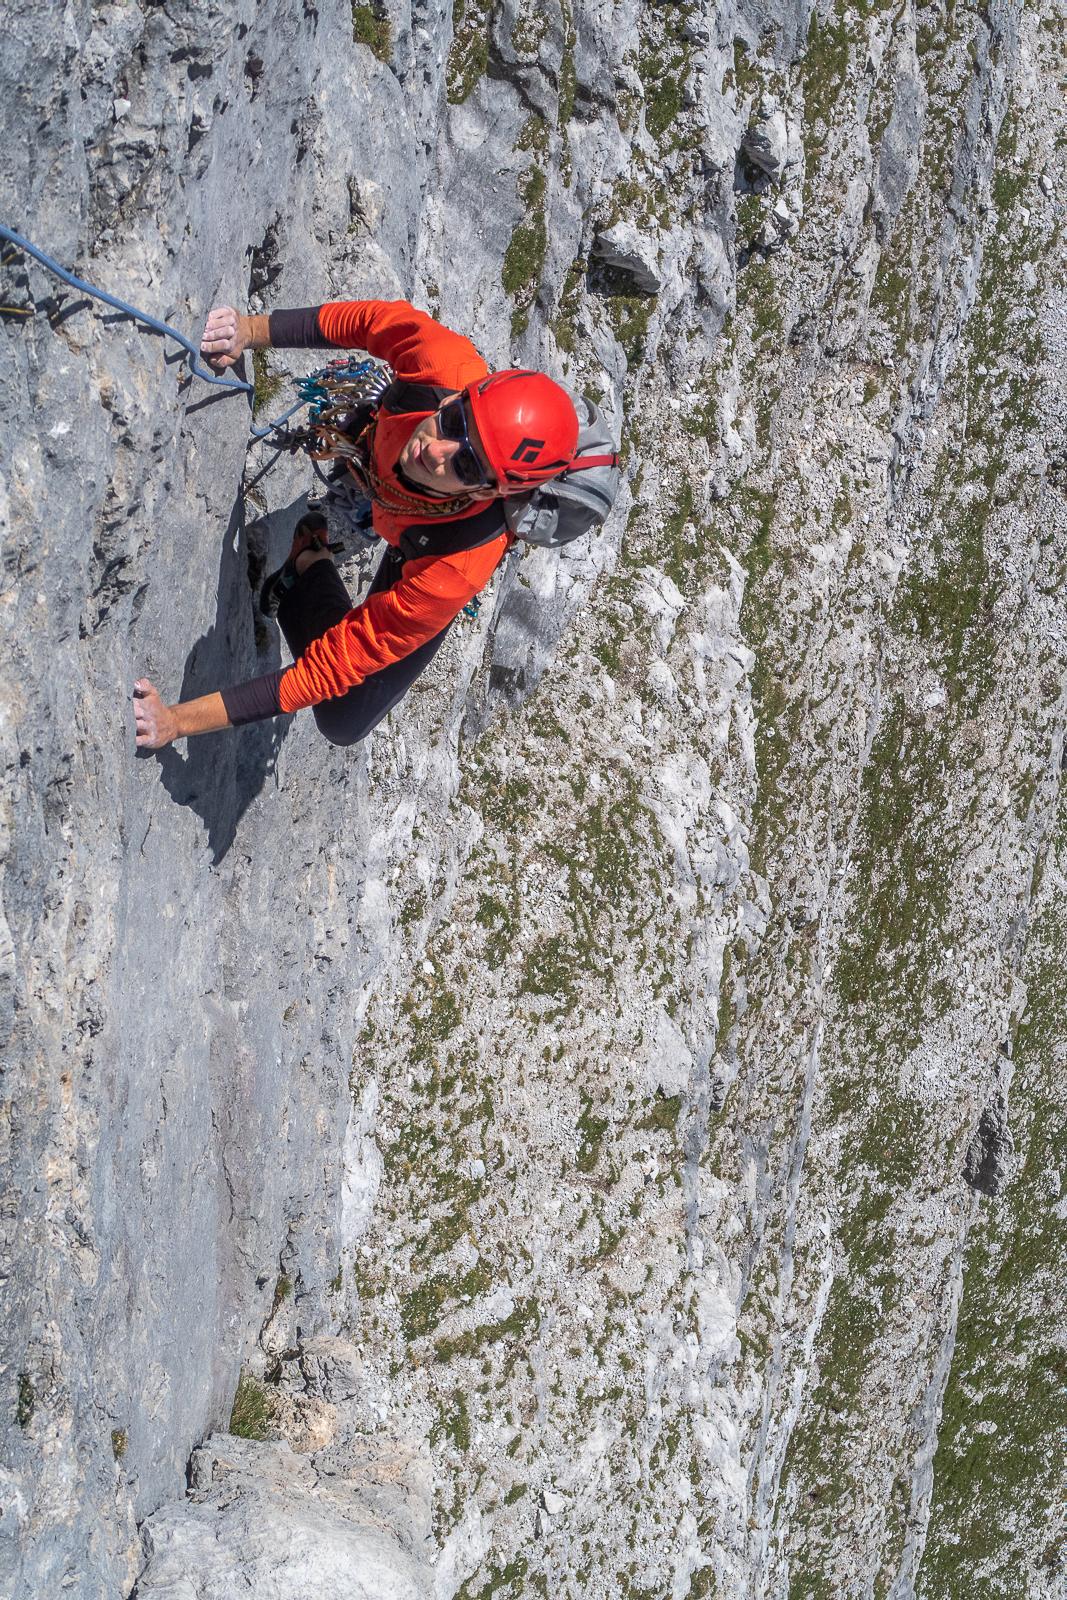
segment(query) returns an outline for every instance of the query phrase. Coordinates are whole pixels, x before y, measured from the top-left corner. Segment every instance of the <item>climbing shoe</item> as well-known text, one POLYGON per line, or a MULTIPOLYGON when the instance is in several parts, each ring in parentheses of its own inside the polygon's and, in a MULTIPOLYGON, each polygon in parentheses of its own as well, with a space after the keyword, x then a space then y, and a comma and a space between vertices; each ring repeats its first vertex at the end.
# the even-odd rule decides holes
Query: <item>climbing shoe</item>
POLYGON ((261 588, 259 602, 261 612, 266 616, 272 617, 276 615, 284 595, 293 587, 299 575, 295 564, 298 556, 308 550, 327 550, 335 554, 343 550, 342 543, 328 541, 326 520, 321 512, 313 511, 301 518, 296 527, 290 551, 283 565, 267 576, 261 588))

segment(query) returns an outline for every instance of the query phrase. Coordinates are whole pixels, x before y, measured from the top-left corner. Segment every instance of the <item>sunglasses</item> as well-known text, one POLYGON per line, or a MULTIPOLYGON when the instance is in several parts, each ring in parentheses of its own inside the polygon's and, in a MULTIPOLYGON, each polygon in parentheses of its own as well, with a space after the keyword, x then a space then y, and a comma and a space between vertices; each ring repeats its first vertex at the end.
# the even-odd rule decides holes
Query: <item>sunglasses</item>
POLYGON ((471 443, 463 400, 457 397, 440 407, 437 413, 437 424, 441 437, 451 442, 460 442, 460 447, 449 463, 461 482, 467 487, 491 487, 495 484, 471 443))

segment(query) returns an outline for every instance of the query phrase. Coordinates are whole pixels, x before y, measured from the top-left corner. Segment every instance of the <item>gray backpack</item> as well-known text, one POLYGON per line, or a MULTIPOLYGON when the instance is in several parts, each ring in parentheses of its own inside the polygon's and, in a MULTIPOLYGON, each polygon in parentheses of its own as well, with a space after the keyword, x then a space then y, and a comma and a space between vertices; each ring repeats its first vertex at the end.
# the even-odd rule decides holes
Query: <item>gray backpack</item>
POLYGON ((613 505, 622 478, 619 457, 599 408, 585 397, 572 395, 579 420, 579 434, 573 466, 530 493, 508 498, 501 503, 507 526, 517 538, 535 545, 557 547, 569 543, 605 521, 613 505))

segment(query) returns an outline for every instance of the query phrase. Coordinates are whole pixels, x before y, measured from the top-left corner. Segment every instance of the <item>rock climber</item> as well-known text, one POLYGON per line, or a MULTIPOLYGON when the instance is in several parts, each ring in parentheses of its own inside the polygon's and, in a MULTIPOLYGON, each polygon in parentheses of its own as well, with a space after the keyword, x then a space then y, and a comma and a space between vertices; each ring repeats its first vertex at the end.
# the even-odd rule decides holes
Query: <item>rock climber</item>
POLYGON ((333 744, 350 745, 365 737, 401 699, 441 646, 454 618, 483 588, 513 542, 499 501, 527 492, 567 469, 576 449, 580 422, 568 392, 542 373, 514 369, 491 374, 471 342, 403 301, 330 302, 317 307, 246 316, 227 306, 211 310, 200 349, 219 369, 234 365, 246 351, 269 348, 357 348, 390 365, 397 379, 365 438, 361 480, 371 500, 373 529, 387 545, 365 599, 355 608, 326 546, 325 517, 313 511, 299 521, 287 560, 265 583, 261 606, 276 617, 294 658, 293 665, 189 701, 167 704, 147 678, 134 683, 136 745, 159 750, 176 739, 311 707, 321 733, 333 744))

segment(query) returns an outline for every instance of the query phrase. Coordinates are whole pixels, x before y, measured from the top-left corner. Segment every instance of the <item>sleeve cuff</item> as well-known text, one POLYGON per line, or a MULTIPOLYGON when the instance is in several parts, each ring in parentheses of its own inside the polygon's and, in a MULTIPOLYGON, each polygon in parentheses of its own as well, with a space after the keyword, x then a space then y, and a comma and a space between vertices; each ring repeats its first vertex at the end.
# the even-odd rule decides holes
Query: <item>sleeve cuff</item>
POLYGON ((281 714, 279 687, 283 668, 249 681, 220 691, 229 722, 235 727, 281 714))
POLYGON ((273 311, 269 314, 269 327, 271 346, 276 349, 289 348, 331 348, 331 342, 321 330, 319 319, 320 307, 305 308, 273 311))

